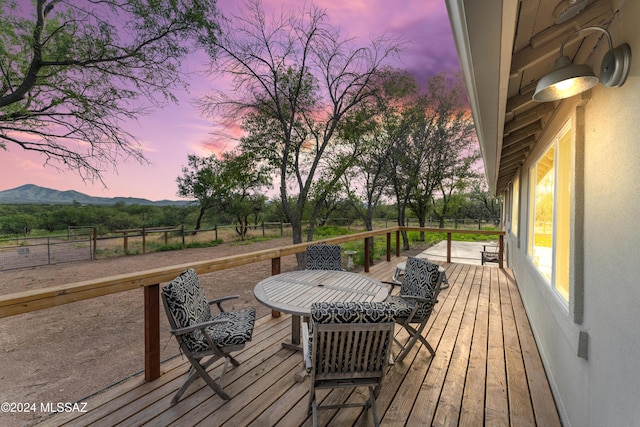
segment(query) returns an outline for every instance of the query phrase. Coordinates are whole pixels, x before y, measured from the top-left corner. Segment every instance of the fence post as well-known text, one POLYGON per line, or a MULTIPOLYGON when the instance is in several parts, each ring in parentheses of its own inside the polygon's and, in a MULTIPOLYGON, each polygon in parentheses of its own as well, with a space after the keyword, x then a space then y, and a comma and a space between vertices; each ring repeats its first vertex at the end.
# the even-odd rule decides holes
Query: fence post
POLYGON ((447 232, 447 263, 451 263, 451 252, 452 238, 452 234, 451 232, 447 232))
POLYGON ((160 377, 160 332, 159 309, 160 302, 159 291, 160 284, 157 284, 144 287, 144 322, 145 344, 145 380, 149 382, 154 380, 160 377))
POLYGON ((146 253, 146 229, 144 226, 142 229, 142 252, 143 254, 146 253))
POLYGON ((181 231, 182 245, 185 245, 185 228, 183 223, 181 226, 181 231))
POLYGON ((123 234, 123 250, 125 253, 126 254, 128 250, 128 240, 127 231, 124 231, 123 234))
POLYGON ((47 241, 48 263, 50 266, 51 262, 50 243, 50 239, 48 236, 47 238, 47 241))
POLYGON ((369 272, 370 264, 370 260, 369 262, 370 256, 370 249, 369 245, 370 243, 370 239, 371 238, 367 237, 364 240, 364 270, 365 272, 369 272))
POLYGON ((214 226, 215 235, 215 239, 217 242, 218 238, 218 226, 216 223, 214 226))
POLYGON ((91 259, 95 260, 97 257, 97 229, 95 226, 93 229, 93 258, 91 259))
POLYGON ((386 261, 389 262, 390 262, 391 258, 391 234, 390 232, 386 234, 386 261))

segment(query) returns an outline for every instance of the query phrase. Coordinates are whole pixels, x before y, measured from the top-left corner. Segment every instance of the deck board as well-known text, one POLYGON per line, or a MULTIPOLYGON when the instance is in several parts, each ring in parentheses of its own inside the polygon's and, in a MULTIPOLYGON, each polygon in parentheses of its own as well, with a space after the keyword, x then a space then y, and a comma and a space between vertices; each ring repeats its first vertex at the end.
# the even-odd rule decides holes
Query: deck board
MULTIPOLYGON (((561 426, 557 410, 512 272, 494 267, 443 263, 451 286, 441 291, 438 303, 424 333, 437 354, 433 359, 419 341, 403 362, 391 365, 376 402, 383 426, 416 425, 515 425, 561 426)), ((296 383, 295 378, 302 368, 300 353, 285 349, 280 344, 290 336, 290 315, 283 315, 277 318, 269 316, 257 320, 252 342, 236 356, 241 365, 228 371, 222 385, 233 398, 227 402, 212 393, 202 380, 196 380, 176 406, 170 406, 170 400, 181 383, 189 365, 185 358, 177 357, 163 363, 161 378, 148 384, 140 374, 88 399, 88 413, 56 414, 42 421, 41 426, 81 425, 102 426, 246 426, 311 426, 308 410, 308 378, 296 383)), ((356 408, 319 411, 320 425, 373 425, 371 412, 356 408)), ((318 397, 326 403, 366 399, 365 390, 322 390, 318 397)), ((390 262, 381 262, 371 267, 370 276, 389 281, 397 264, 406 258, 395 258, 390 262)), ((211 368, 214 379, 221 371, 222 365, 220 361, 211 368)), ((400 340, 407 339, 407 334, 398 327, 395 333, 400 340)))

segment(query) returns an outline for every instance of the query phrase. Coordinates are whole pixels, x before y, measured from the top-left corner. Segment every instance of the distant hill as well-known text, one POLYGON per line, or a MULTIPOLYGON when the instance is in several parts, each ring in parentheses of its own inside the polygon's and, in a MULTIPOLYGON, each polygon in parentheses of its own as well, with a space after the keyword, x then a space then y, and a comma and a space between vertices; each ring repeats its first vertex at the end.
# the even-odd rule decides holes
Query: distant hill
POLYGON ((54 204, 58 205, 69 204, 76 202, 87 205, 113 205, 117 203, 160 206, 165 205, 186 205, 189 201, 173 201, 169 200, 153 201, 141 198, 121 197, 108 198, 104 197, 94 197, 73 190, 63 191, 46 188, 31 184, 27 184, 16 188, 3 191, 0 191, 0 203, 5 204, 54 204))

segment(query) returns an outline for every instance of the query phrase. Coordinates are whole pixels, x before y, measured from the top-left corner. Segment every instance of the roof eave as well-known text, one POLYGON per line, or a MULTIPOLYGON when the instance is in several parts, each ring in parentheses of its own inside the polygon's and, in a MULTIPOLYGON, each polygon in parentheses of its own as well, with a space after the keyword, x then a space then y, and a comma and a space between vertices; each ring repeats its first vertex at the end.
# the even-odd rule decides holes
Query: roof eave
POLYGON ((464 77, 471 109, 475 123, 489 189, 492 194, 497 194, 498 173, 504 126, 507 95, 515 30, 517 18, 518 2, 497 0, 445 0, 462 72, 464 77))

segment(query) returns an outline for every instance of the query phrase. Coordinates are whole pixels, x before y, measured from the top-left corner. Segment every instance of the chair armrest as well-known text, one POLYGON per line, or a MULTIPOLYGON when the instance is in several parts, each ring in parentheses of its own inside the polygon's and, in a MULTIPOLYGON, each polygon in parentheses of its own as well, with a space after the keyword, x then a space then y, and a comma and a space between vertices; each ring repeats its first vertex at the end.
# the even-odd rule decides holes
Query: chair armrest
POLYGON ((175 335, 182 335, 199 329, 203 329, 209 326, 226 323, 229 321, 225 320, 219 320, 215 319, 217 320, 212 320, 208 321, 182 328, 172 329, 170 332, 175 335))
POLYGON ((221 305, 222 302, 234 299, 238 299, 240 295, 229 295, 231 296, 227 296, 213 300, 209 301, 209 305, 217 304, 215 305, 217 305, 220 312, 224 312, 224 310, 221 305))
POLYGON ((312 360, 311 355, 312 349, 311 347, 312 343, 310 339, 309 328, 309 324, 306 322, 302 322, 302 338, 303 360, 307 373, 311 372, 312 366, 312 360))
POLYGON ((399 282, 385 281, 381 281, 381 283, 386 284, 392 285, 392 290, 393 288, 393 287, 400 286, 403 284, 399 282))
POLYGON ((431 303, 432 301, 432 299, 422 297, 411 295, 400 295, 401 298, 406 299, 413 300, 420 303, 431 303))

